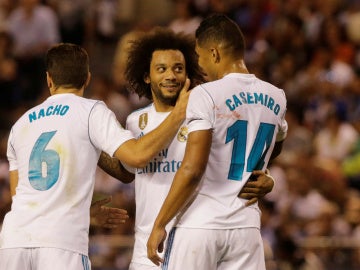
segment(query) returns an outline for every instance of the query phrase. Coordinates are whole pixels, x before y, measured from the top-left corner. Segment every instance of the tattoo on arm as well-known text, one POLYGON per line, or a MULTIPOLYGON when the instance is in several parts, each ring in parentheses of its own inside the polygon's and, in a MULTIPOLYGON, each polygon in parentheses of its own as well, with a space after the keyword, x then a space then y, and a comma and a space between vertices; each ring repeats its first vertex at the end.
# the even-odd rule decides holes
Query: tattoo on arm
POLYGON ((120 161, 116 158, 111 157, 111 156, 104 152, 102 152, 99 159, 98 164, 98 166, 111 176, 125 183, 129 183, 133 181, 134 179, 134 174, 131 173, 126 170, 122 165, 120 161))

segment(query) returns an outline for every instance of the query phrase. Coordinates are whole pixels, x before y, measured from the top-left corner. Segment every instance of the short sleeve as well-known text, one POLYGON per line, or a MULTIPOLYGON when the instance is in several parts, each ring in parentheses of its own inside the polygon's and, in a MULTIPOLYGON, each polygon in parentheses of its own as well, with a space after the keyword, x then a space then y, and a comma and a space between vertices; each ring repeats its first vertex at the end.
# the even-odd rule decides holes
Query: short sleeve
POLYGON ((190 95, 186 113, 186 120, 189 132, 200 130, 208 130, 213 128, 215 120, 214 111, 214 107, 215 105, 209 93, 205 89, 199 86, 192 90, 190 95))
POLYGON ((284 108, 281 114, 280 118, 280 122, 278 126, 279 127, 276 139, 276 143, 277 142, 283 141, 286 138, 288 130, 288 124, 286 120, 285 119, 286 111, 287 111, 286 107, 287 105, 285 92, 281 89, 280 88, 280 93, 282 100, 283 98, 283 103, 282 107, 284 108))
POLYGON ((279 142, 285 140, 285 139, 287 135, 288 128, 288 124, 286 120, 285 119, 285 113, 281 119, 281 122, 279 126, 279 132, 277 134, 276 141, 279 142))
POLYGON ((8 140, 7 147, 7 158, 9 162, 9 169, 10 171, 17 170, 18 168, 17 160, 15 151, 13 147, 13 130, 11 129, 8 140))
POLYGON ((134 138, 131 132, 123 128, 117 119, 114 113, 102 102, 97 102, 94 106, 90 114, 89 119, 89 133, 90 139, 94 146, 100 149, 105 152, 111 156, 113 156, 114 152, 125 142, 129 140, 134 138))

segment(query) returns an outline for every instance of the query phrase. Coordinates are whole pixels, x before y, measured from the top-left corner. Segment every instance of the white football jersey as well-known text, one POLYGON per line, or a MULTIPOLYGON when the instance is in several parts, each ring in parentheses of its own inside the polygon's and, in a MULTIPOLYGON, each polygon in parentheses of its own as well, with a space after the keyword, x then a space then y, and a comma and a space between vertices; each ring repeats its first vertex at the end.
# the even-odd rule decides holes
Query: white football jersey
MULTIPOLYGON (((184 155, 187 137, 187 130, 186 126, 182 126, 176 136, 168 147, 164 149, 149 162, 147 166, 143 168, 139 168, 135 170, 135 192, 136 208, 135 231, 135 243, 132 261, 138 263, 143 264, 154 265, 147 257, 147 251, 146 244, 155 220, 160 209, 167 195, 176 172, 180 166, 184 155)), ((127 129, 131 131, 136 138, 140 137, 156 128, 169 114, 169 112, 157 112, 153 104, 134 112, 127 117, 127 129)), ((173 224, 171 221, 166 228, 170 228, 173 224)))
POLYGON ((246 200, 237 197, 240 191, 254 170, 262 170, 266 168, 276 140, 280 141, 285 138, 287 130, 287 124, 284 118, 286 109, 286 98, 283 91, 268 83, 260 80, 252 74, 231 73, 219 80, 200 85, 193 89, 190 95, 187 111, 187 122, 189 133, 199 130, 212 130, 212 144, 207 166, 201 182, 195 199, 181 217, 178 226, 192 228, 226 229, 248 227, 260 227, 260 211, 257 204, 245 208, 246 200))
POLYGON ((130 132, 123 129, 118 122, 113 112, 109 110, 103 102, 84 98, 71 94, 57 94, 50 97, 41 104, 27 111, 13 126, 9 137, 7 153, 11 170, 18 170, 19 178, 11 209, 5 217, 0 238, 0 248, 39 247, 55 247, 88 255, 89 210, 93 193, 95 171, 100 154, 102 150, 112 156, 116 149, 123 143, 133 137, 130 132))

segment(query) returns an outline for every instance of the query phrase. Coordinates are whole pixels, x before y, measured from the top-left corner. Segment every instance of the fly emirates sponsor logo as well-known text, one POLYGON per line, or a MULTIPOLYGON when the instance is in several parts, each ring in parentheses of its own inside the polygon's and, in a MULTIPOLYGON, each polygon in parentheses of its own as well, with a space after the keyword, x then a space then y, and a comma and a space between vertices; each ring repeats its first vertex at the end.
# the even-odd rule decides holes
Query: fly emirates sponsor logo
POLYGON ((148 163, 146 167, 136 169, 136 173, 138 174, 151 173, 172 173, 176 172, 179 168, 181 164, 181 161, 179 160, 172 159, 168 159, 168 148, 166 148, 161 151, 157 156, 148 163))

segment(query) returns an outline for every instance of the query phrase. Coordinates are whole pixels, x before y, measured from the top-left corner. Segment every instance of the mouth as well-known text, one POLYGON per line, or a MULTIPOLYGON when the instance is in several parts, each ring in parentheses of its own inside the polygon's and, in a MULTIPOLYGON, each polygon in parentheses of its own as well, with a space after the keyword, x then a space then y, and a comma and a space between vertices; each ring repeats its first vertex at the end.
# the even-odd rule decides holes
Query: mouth
POLYGON ((159 85, 162 87, 160 88, 166 89, 166 90, 171 92, 178 91, 180 89, 181 85, 180 83, 175 83, 177 84, 163 84, 159 85))

